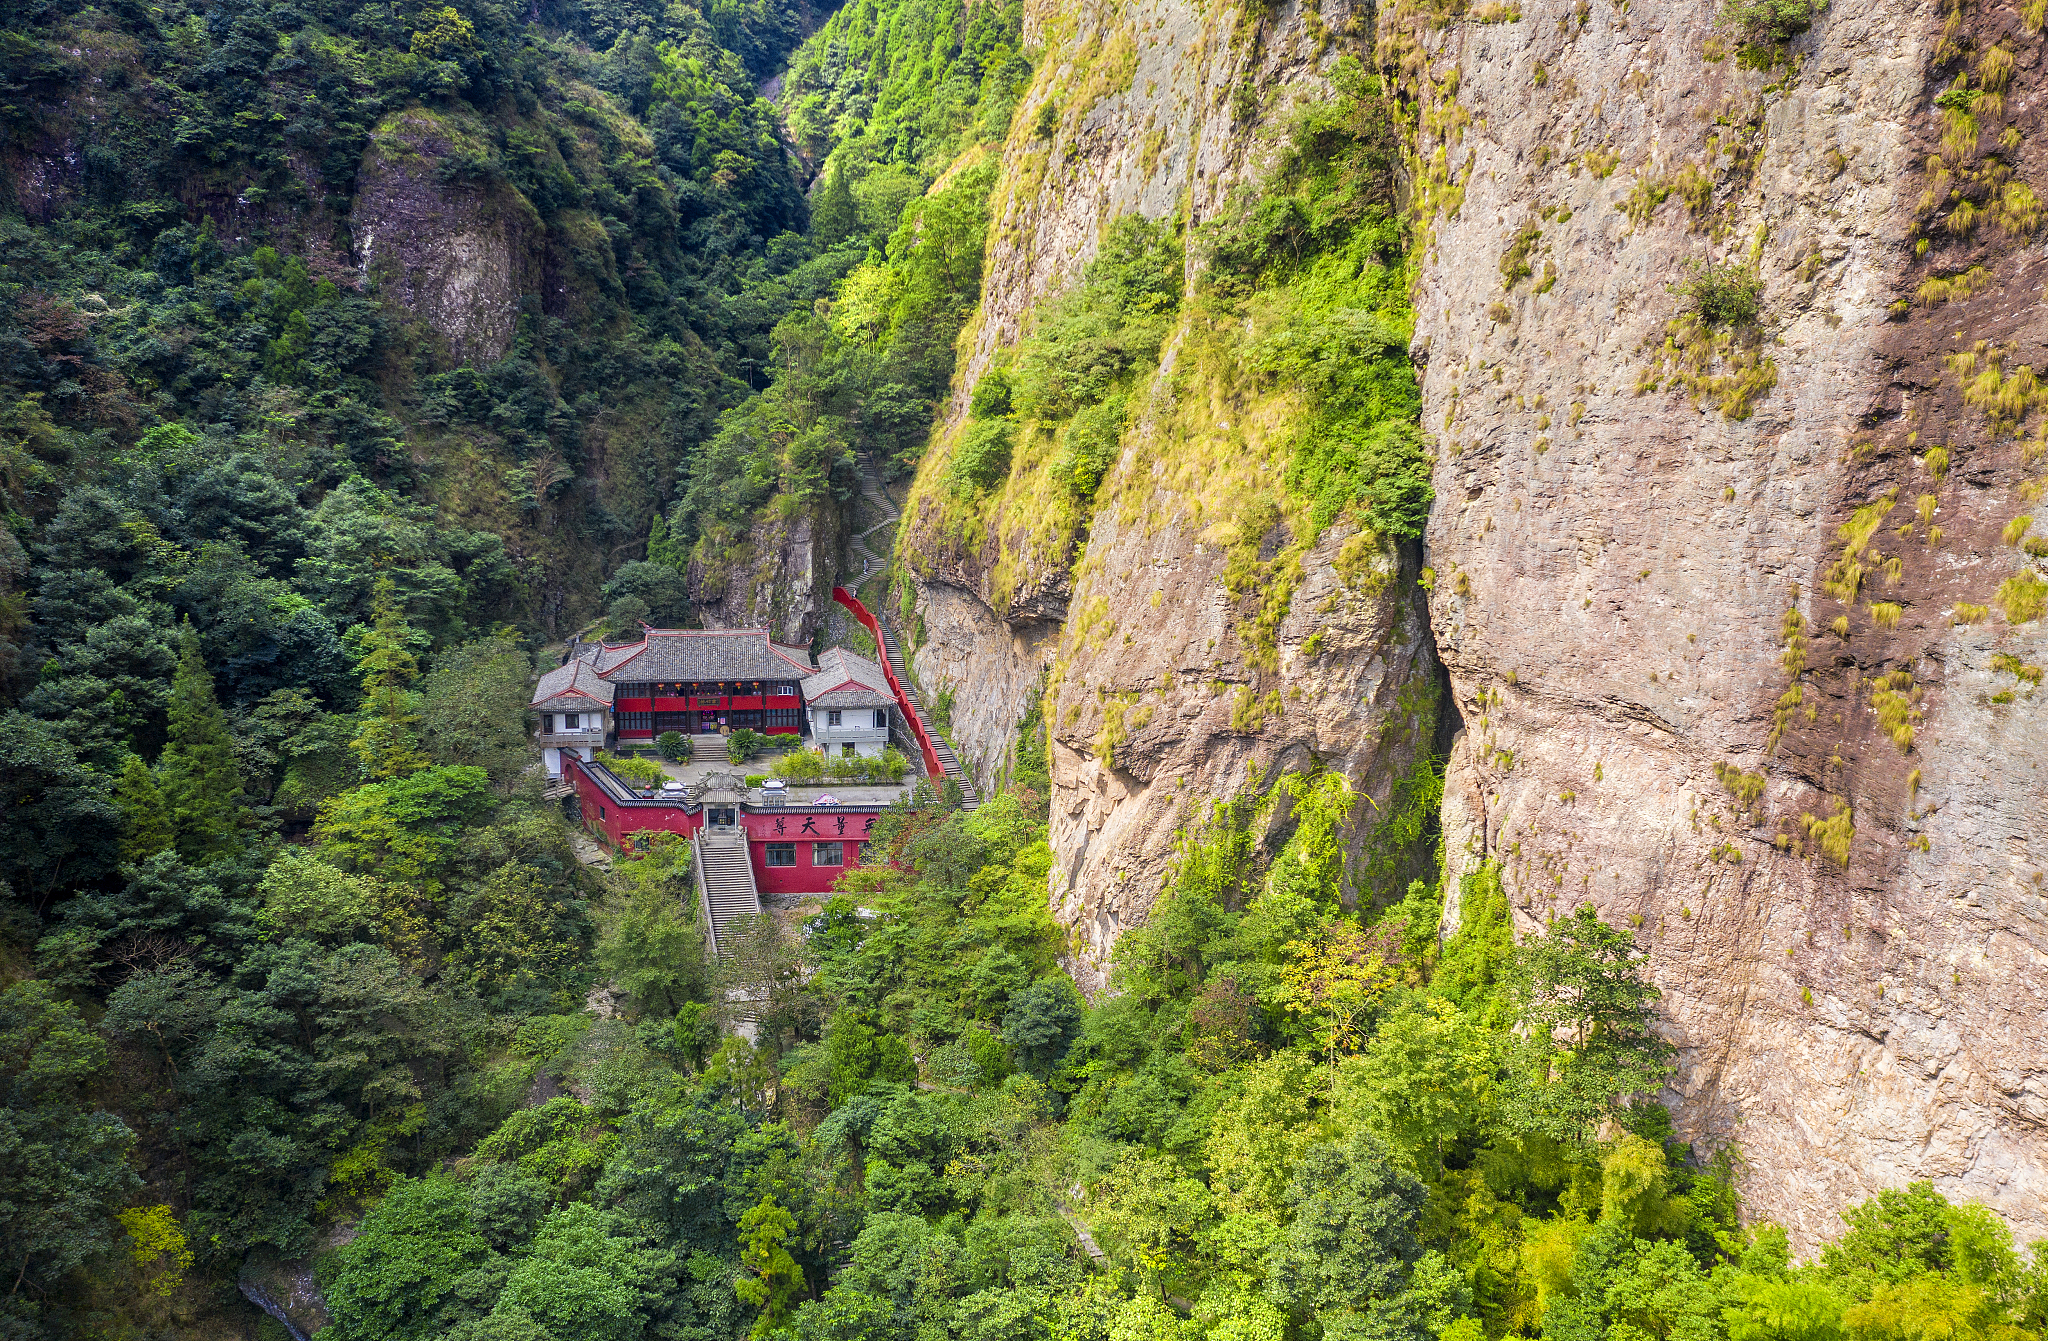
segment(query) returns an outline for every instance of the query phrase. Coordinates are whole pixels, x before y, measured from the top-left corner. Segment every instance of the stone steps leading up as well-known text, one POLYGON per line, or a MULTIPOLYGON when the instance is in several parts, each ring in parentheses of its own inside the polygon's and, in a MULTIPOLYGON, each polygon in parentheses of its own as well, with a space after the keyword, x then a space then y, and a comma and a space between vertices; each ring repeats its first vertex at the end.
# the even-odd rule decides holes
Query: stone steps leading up
MULTIPOLYGON (((882 620, 883 650, 896 677, 930 739, 946 776, 954 780, 960 789, 964 808, 973 809, 979 805, 978 793, 949 745, 934 727, 911 678, 898 640, 885 617, 878 615, 882 620)), ((880 483, 880 474, 870 452, 864 447, 857 450, 860 487, 863 498, 891 520, 900 518, 900 509, 880 483)), ((862 560, 861 581, 886 564, 866 543, 866 536, 889 522, 884 522, 852 537, 852 549, 862 560)))
POLYGON ((762 910, 744 832, 707 828, 700 831, 694 847, 700 893, 714 955, 722 954, 732 926, 739 917, 761 914, 762 910))

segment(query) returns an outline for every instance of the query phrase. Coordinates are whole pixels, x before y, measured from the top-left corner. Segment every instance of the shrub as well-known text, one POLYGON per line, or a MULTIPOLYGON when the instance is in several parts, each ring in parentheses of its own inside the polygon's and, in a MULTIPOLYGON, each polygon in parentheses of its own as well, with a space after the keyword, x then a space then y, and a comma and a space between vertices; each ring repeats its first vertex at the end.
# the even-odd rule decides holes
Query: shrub
POLYGON ((617 777, 631 785, 638 786, 656 786, 666 776, 659 764, 637 757, 609 755, 600 753, 597 760, 617 777))
POLYGON ((950 478, 957 493, 985 493, 1001 482, 1010 470, 1014 430, 1009 422, 999 419, 974 420, 964 435, 951 463, 950 478))
POLYGON ((1759 316, 1762 282, 1759 274, 1751 268, 1728 264, 1719 264, 1694 258, 1685 264, 1686 279, 1669 287, 1672 292, 1690 300, 1695 313, 1706 325, 1737 327, 1753 325, 1759 316))
POLYGON ((677 731, 667 731, 660 734, 655 741, 655 748, 662 758, 675 762, 689 762, 693 753, 693 745, 690 738, 677 731))
POLYGON ((729 761, 736 765, 744 763, 762 751, 768 742, 768 738, 750 729, 741 729, 733 732, 727 740, 726 748, 729 761))
POLYGON ((1084 408, 1077 413, 1066 428, 1064 450, 1054 468, 1061 480, 1077 500, 1084 502, 1092 499, 1110 465, 1115 461, 1126 414, 1126 402, 1124 396, 1112 396, 1099 404, 1084 408))
POLYGON ((1008 415, 1012 407, 1011 383, 1007 370, 993 369, 984 375, 976 385, 970 402, 970 416, 976 420, 999 419, 1008 415))
POLYGON ((1730 0, 1722 12, 1724 21, 1741 30, 1750 42, 1780 46, 1808 28, 1824 7, 1824 0, 1730 0))
POLYGON ((814 782, 823 777, 825 770, 825 758, 819 751, 811 749, 793 751, 776 761, 772 769, 773 775, 789 782, 798 784, 814 782))

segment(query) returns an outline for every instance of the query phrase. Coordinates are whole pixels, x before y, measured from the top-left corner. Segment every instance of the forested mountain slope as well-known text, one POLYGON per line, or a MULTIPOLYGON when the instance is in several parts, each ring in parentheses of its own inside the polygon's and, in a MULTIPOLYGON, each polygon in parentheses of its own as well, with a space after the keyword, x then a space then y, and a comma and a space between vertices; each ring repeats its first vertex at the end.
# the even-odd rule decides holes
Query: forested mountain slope
POLYGON ((0 25, 0 787, 0 1256, 6 1337, 1194 1341, 2022 1341, 2048 1332, 2029 917, 2038 898, 2039 470, 2029 95, 2043 14, 1948 2, 1902 18, 1866 4, 1229 6, 912 1, 365 5, 171 2, 15 7, 0 25), (670 835, 601 855, 542 787, 523 711, 534 673, 572 631, 762 621, 796 644, 818 638, 842 576, 888 621, 987 802, 968 814, 925 787, 888 813, 838 894, 763 916, 707 958, 687 845, 670 835), (847 563, 855 527, 891 565, 847 563))

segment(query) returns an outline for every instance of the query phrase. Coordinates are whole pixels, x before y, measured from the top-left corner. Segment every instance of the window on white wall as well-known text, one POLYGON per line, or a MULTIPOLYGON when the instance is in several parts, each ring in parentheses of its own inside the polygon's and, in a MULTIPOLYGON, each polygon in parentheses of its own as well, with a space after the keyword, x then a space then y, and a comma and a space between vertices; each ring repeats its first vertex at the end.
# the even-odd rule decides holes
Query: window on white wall
POLYGON ((580 714, 563 714, 563 730, 568 731, 574 731, 579 729, 580 714))
POLYGON ((886 729, 888 725, 887 709, 876 709, 874 713, 874 726, 878 729, 886 729))
POLYGON ((842 725, 842 712, 839 710, 828 710, 827 717, 827 722, 828 726, 836 727, 842 725))
POLYGON ((542 714, 542 729, 543 733, 553 733, 555 729, 554 724, 554 714, 542 714))

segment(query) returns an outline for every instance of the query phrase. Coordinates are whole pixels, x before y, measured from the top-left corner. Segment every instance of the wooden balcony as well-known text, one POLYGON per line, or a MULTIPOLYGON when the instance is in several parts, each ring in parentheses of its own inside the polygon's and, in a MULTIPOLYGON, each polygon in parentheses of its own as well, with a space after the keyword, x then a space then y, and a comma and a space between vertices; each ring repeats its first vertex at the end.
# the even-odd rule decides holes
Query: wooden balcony
POLYGON ((537 743, 542 747, 569 747, 602 746, 607 733, 603 727, 559 730, 551 732, 536 732, 537 743))

